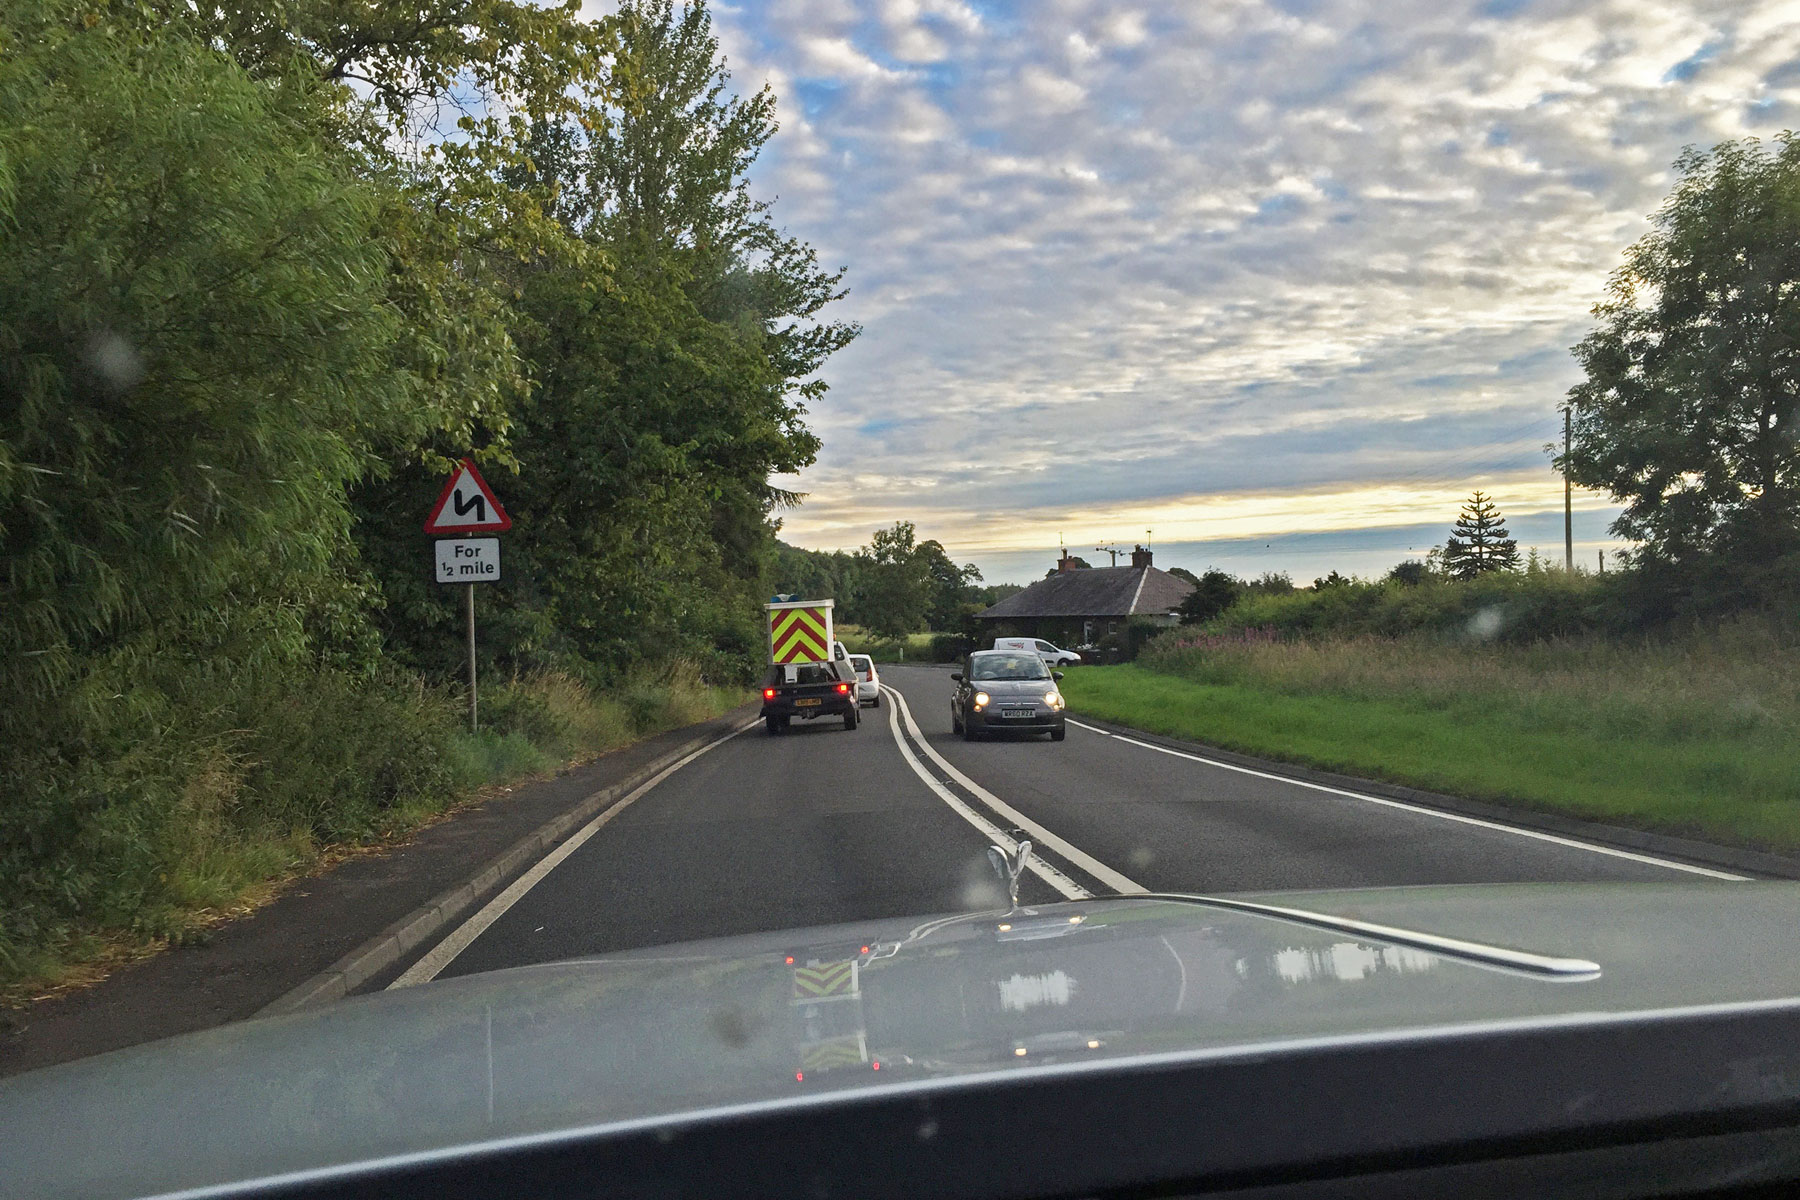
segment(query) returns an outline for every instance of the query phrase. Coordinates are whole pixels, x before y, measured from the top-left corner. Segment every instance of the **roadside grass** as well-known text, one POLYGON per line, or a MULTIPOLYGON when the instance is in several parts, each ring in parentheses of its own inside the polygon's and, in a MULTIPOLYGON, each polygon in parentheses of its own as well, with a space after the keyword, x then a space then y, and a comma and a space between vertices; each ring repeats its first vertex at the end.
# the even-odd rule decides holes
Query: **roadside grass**
POLYGON ((1253 754, 1449 793, 1624 825, 1776 850, 1800 849, 1800 755, 1794 751, 1800 722, 1800 651, 1790 636, 1765 624, 1747 622, 1667 643, 1550 642, 1518 647, 1456 645, 1428 638, 1288 641, 1171 636, 1136 665, 1072 670, 1062 685, 1074 712, 1253 754))
POLYGON ((691 663, 637 671, 607 691, 595 691, 571 675, 551 672, 519 677, 483 690, 480 732, 470 733, 458 698, 416 687, 404 697, 410 711, 388 706, 383 716, 419 741, 412 745, 389 730, 377 753, 363 756, 339 747, 339 760, 322 762, 346 734, 341 728, 293 732, 282 746, 277 738, 214 740, 172 784, 168 813, 139 831, 144 865, 122 872, 121 884, 98 893, 82 919, 41 920, 33 926, 8 927, 0 941, 0 1007, 11 1007, 95 982, 117 967, 173 945, 205 939, 215 927, 265 904, 297 879, 356 856, 387 850, 468 805, 571 764, 585 762, 648 736, 718 716, 744 701, 743 690, 710 686, 691 663), (347 779, 376 796, 374 803, 344 793, 347 779), (429 759, 429 773, 402 757, 429 759))
POLYGON ((884 637, 857 625, 845 623, 834 625, 834 633, 851 653, 867 653, 878 663, 911 662, 931 662, 931 639, 937 635, 931 632, 914 632, 899 638, 884 637))

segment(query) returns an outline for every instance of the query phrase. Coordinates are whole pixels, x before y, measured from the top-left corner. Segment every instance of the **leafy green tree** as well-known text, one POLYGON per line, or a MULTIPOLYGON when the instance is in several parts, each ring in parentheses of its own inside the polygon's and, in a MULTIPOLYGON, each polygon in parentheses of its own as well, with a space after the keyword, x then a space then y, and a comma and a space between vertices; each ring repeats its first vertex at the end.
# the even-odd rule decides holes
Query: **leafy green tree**
POLYGON ((1214 568, 1210 568, 1199 576, 1194 590, 1185 597, 1178 610, 1181 623, 1185 625, 1199 624, 1220 615, 1233 606, 1244 592, 1242 582, 1227 572, 1214 568))
POLYGON ((1576 483, 1605 490, 1625 506, 1612 530, 1644 545, 1641 557, 1692 566, 1710 560, 1753 583, 1800 552, 1800 437, 1795 436, 1800 394, 1800 144, 1784 133, 1770 147, 1751 139, 1723 142, 1709 151, 1688 150, 1674 163, 1681 179, 1653 218, 1653 229, 1626 251, 1624 265, 1609 279, 1609 298, 1594 309, 1598 327, 1574 349, 1586 378, 1568 393, 1574 431, 1568 456, 1555 460, 1576 483))
POLYGON ((1453 534, 1446 540, 1443 556, 1444 571, 1453 579, 1468 580, 1488 572, 1518 570, 1520 562, 1516 541, 1509 536, 1502 515, 1491 499, 1478 489, 1465 504, 1455 524, 1453 534))
POLYGON ((951 631, 959 629, 965 616, 975 609, 976 585, 982 580, 981 572, 972 564, 957 565, 949 557, 943 546, 933 538, 920 544, 919 549, 929 581, 930 598, 926 617, 930 630, 951 631))
MULTIPOLYGON (((612 21, 616 47, 574 115, 537 120, 526 136, 524 160, 501 167, 501 181, 531 196, 562 230, 513 263, 490 256, 490 269, 513 293, 512 336, 533 383, 529 399, 510 405, 500 457, 518 468, 504 495, 522 534, 509 543, 508 581, 490 592, 497 627, 490 641, 502 662, 524 667, 564 657, 616 668, 642 658, 747 645, 775 552, 772 513, 791 498, 768 486, 770 474, 794 472, 811 462, 819 444, 804 422, 805 403, 824 394, 816 372, 856 327, 822 319, 820 309, 843 294, 838 275, 818 270, 810 248, 775 231, 764 205, 750 197, 745 173, 774 130, 772 96, 731 97, 703 4, 626 3, 612 21)), ((371 500, 371 540, 383 541, 383 585, 394 601, 386 628, 420 665, 448 671, 453 644, 442 636, 456 613, 416 571, 398 515, 431 489, 423 467, 371 500)))
POLYGON ((883 636, 899 636, 923 629, 931 606, 932 582, 925 557, 916 542, 916 530, 911 522, 899 521, 889 528, 875 531, 868 546, 859 556, 865 559, 860 607, 861 621, 883 636))
POLYGON ((7 235, 0 261, 0 547, 7 597, 0 609, 0 669, 13 696, 41 695, 68 684, 88 656, 176 626, 217 643, 250 620, 265 622, 262 648, 307 653, 307 630, 357 645, 367 598, 358 591, 344 489, 443 422, 438 399, 394 359, 406 333, 382 296, 390 264, 378 224, 387 197, 317 131, 317 109, 331 103, 304 74, 264 88, 211 50, 177 37, 140 38, 103 25, 34 24, 12 18, 0 67, 0 217, 7 235))
POLYGON ((1253 594, 1287 594, 1296 590, 1290 575, 1284 572, 1265 572, 1258 579, 1244 583, 1245 592, 1253 594))
POLYGON ((1416 586, 1423 583, 1430 577, 1431 571, 1427 562, 1415 559, 1409 559, 1398 564, 1389 571, 1387 579, 1409 586, 1416 586))
POLYGON ((1168 567, 1168 573, 1187 582, 1193 586, 1198 587, 1200 583, 1200 578, 1188 569, 1180 567, 1168 567))

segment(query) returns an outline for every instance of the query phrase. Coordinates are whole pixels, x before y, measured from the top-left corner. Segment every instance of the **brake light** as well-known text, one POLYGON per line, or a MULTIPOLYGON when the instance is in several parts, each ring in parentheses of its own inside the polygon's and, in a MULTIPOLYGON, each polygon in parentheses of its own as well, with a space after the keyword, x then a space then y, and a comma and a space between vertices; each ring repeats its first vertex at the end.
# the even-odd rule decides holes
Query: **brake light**
POLYGON ((773 700, 777 694, 776 689, 772 688, 765 688, 763 691, 763 697, 767 700, 773 700))
POLYGON ((850 685, 846 683, 839 683, 836 687, 837 692, 840 694, 848 694, 850 689, 850 685))

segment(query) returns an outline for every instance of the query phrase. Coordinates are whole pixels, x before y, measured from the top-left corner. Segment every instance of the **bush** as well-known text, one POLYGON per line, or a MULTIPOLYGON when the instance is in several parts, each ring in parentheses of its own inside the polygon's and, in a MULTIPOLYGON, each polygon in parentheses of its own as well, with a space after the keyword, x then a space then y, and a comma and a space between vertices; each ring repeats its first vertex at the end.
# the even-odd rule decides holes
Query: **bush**
POLYGON ((929 650, 930 661, 936 663, 948 663, 958 661, 967 655, 972 647, 969 639, 960 634, 935 634, 930 639, 929 650))
POLYGON ((0 810, 0 979, 29 974, 39 951, 54 950, 85 930, 126 929, 149 936, 173 935, 190 923, 193 909, 226 904, 253 885, 307 860, 322 843, 360 840, 392 829, 444 804, 473 782, 456 744, 458 715, 455 699, 394 675, 368 676, 324 668, 267 668, 230 677, 178 664, 147 678, 113 674, 131 700, 88 712, 78 700, 39 708, 40 736, 29 747, 14 747, 7 761, 8 802, 0 810))
POLYGON ((1317 634, 1398 636, 1423 632, 1454 640, 1519 643, 1591 633, 1619 633, 1636 627, 1639 618, 1617 579, 1555 572, 1521 573, 1494 572, 1463 583, 1429 578, 1415 584, 1392 578, 1378 582, 1344 581, 1314 590, 1248 594, 1220 616, 1200 627, 1211 634, 1228 634, 1247 629, 1270 630, 1287 636, 1317 634))

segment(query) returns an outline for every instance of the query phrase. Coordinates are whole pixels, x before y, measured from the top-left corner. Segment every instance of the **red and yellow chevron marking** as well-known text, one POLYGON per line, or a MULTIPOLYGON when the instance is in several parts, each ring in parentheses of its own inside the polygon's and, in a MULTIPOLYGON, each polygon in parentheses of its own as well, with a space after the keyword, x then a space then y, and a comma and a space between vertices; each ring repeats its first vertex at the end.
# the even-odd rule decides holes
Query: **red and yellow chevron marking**
POLYGON ((794 971, 794 984, 793 999, 798 1000, 810 1000, 834 995, 849 994, 855 981, 854 959, 808 967, 795 966, 794 971))
POLYGON ((821 608, 792 608, 772 611, 770 629, 772 661, 779 664, 822 662, 831 659, 825 610, 821 608))

